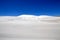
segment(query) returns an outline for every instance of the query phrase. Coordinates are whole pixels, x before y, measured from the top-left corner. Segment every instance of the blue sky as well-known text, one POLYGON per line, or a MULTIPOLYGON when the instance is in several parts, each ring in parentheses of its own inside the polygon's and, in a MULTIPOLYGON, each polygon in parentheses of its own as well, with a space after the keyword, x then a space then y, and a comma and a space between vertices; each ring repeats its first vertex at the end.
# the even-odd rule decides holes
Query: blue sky
POLYGON ((60 0, 0 0, 0 16, 17 16, 23 14, 36 15, 49 15, 56 16, 60 16, 60 0))

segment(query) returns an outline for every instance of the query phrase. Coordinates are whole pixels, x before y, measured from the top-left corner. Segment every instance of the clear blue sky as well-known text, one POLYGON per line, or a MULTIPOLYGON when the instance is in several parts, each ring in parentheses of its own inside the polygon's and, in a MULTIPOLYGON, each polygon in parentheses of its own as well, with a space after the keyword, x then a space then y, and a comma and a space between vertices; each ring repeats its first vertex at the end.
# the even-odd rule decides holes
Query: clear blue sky
POLYGON ((0 16, 15 16, 23 14, 27 14, 36 15, 54 15, 52 16, 56 15, 54 16, 60 16, 60 0, 0 0, 0 16))

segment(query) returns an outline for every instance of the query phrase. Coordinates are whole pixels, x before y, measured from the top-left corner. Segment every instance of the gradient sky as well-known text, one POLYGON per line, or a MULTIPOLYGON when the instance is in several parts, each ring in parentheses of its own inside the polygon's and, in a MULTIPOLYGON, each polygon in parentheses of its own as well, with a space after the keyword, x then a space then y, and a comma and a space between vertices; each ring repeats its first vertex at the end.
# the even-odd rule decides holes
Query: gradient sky
POLYGON ((0 0, 0 16, 15 16, 23 14, 38 15, 47 15, 60 16, 60 0, 0 0))

